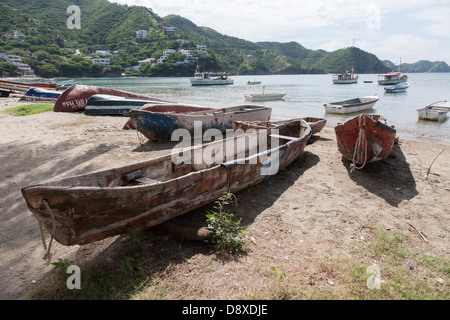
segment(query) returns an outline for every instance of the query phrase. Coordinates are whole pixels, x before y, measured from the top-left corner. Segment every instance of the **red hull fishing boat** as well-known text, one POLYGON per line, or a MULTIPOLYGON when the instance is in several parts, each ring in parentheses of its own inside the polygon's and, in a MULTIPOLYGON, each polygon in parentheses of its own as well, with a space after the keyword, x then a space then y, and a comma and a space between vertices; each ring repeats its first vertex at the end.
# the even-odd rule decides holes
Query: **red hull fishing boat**
POLYGON ((389 156, 391 152, 396 139, 396 131, 382 115, 373 115, 361 114, 343 123, 339 124, 335 127, 338 149, 346 159, 352 161, 351 170, 362 169, 366 163, 382 160, 389 156))
POLYGON ((170 102, 160 99, 154 98, 147 96, 124 91, 109 88, 75 84, 64 91, 55 102, 54 111, 57 112, 68 112, 81 111, 85 109, 89 98, 94 95, 100 94, 131 98, 151 100, 157 102, 170 102))

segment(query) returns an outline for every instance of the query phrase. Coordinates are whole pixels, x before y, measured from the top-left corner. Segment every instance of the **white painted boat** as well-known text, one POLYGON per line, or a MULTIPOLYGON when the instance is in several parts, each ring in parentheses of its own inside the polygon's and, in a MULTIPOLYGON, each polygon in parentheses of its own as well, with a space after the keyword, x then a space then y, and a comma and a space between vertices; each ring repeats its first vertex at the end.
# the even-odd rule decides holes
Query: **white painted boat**
POLYGON ((265 93, 261 94, 245 94, 245 99, 251 101, 263 101, 278 100, 283 99, 283 97, 287 94, 285 93, 265 93))
POLYGON ((234 80, 224 74, 214 74, 207 72, 200 72, 198 68, 197 69, 193 78, 190 78, 190 82, 192 86, 214 85, 230 85, 234 84, 234 80))
POLYGON ((335 74, 332 75, 333 83, 336 84, 353 84, 358 82, 358 74, 356 74, 355 75, 354 70, 352 67, 352 72, 339 73, 335 74))
POLYGON ((379 99, 378 94, 373 94, 375 95, 351 99, 343 101, 327 103, 324 106, 327 113, 347 114, 372 109, 373 107, 379 99))
POLYGON ((441 121, 445 121, 447 118, 447 114, 450 110, 450 102, 449 102, 445 100, 443 101, 436 102, 425 107, 417 110, 418 112, 418 118, 422 120, 441 121))
POLYGON ((383 85, 395 85, 403 82, 407 82, 408 78, 408 75, 404 75, 400 72, 390 72, 392 73, 378 75, 378 84, 383 85))
POLYGON ((263 87, 263 93, 259 94, 249 93, 251 94, 244 94, 245 98, 245 100, 254 101, 263 101, 278 100, 283 99, 283 98, 286 94, 285 92, 275 93, 265 93, 265 87, 263 87))

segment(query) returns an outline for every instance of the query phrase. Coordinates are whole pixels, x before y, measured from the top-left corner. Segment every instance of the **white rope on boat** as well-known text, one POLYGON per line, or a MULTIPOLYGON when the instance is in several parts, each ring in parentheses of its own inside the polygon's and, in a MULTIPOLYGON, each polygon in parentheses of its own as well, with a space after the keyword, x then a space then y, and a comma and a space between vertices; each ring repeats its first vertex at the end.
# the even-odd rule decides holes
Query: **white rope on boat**
POLYGON ((50 214, 52 221, 52 231, 50 240, 48 248, 46 246, 44 237, 41 223, 39 222, 41 233, 42 240, 44 245, 44 250, 46 250, 46 252, 43 258, 44 259, 48 257, 49 256, 51 247, 55 232, 55 221, 53 213, 48 203, 44 198, 42 201, 42 203, 43 203, 50 214))
POLYGON ((356 141, 354 149, 353 160, 351 165, 350 166, 350 172, 354 172, 356 168, 357 169, 359 170, 364 168, 366 164, 367 158, 367 140, 365 136, 365 119, 361 116, 360 115, 360 120, 359 124, 360 128, 358 138, 356 141), (362 165, 358 167, 355 161, 357 150, 361 150, 363 147, 364 153, 364 159, 362 165), (361 124, 361 119, 364 119, 362 122, 361 124), (357 148, 360 147, 359 149, 357 148))

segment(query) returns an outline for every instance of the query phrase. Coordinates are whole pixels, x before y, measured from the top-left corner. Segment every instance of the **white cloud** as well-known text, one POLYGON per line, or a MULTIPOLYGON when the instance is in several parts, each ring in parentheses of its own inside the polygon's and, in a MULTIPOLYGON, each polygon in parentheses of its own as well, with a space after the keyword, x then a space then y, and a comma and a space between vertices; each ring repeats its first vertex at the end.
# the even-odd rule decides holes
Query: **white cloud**
POLYGON ((175 14, 185 17, 200 26, 207 26, 223 34, 253 41, 277 41, 282 42, 295 41, 311 49, 322 49, 330 51, 352 45, 352 40, 356 38, 356 46, 375 54, 381 59, 396 59, 399 55, 409 60, 416 59, 431 59, 450 61, 450 45, 448 40, 450 27, 450 2, 440 0, 371 0, 363 2, 359 0, 276 0, 158 0, 109 0, 113 2, 150 7, 154 12, 162 17, 171 14, 175 14))

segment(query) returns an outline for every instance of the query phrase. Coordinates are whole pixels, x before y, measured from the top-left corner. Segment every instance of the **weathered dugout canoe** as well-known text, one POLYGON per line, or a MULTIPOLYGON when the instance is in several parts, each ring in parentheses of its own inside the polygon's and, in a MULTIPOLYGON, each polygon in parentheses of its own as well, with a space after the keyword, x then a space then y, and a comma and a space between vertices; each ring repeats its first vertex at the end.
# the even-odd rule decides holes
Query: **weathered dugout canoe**
POLYGON ((351 161, 355 164, 363 166, 367 163, 382 160, 388 157, 392 151, 396 138, 396 130, 388 123, 387 119, 380 115, 373 115, 361 114, 343 123, 335 126, 335 132, 337 140, 338 149, 345 158, 351 161))
POLYGON ((228 129, 234 129, 234 121, 243 121, 252 120, 269 121, 272 109, 268 107, 248 105, 239 106, 224 108, 208 108, 205 110, 194 111, 197 107, 185 105, 167 105, 169 106, 160 105, 158 110, 152 110, 152 106, 147 106, 138 110, 130 110, 130 118, 135 128, 150 140, 170 141, 173 132, 178 129, 185 129, 193 136, 196 123, 201 122, 202 133, 208 129, 217 129, 224 133, 228 129), (162 111, 158 111, 162 108, 166 108, 162 111))
POLYGON ((130 109, 138 109, 142 107, 146 104, 152 104, 165 103, 165 102, 156 100, 146 99, 131 98, 109 95, 95 94, 88 99, 84 112, 87 115, 115 115, 130 116, 130 109))
POLYGON ((103 94, 124 97, 130 98, 145 99, 162 102, 170 102, 164 100, 147 96, 104 87, 100 87, 84 85, 75 84, 64 91, 59 97, 55 103, 54 110, 56 112, 69 112, 80 111, 85 110, 88 99, 92 96, 96 94, 103 94))
MULTIPOLYGON (((176 104, 151 104, 145 105, 137 110, 143 110, 152 112, 163 113, 168 113, 175 114, 184 113, 186 114, 192 112, 203 111, 214 110, 214 108, 208 107, 195 106, 195 105, 180 104, 174 103, 176 104)), ((122 128, 126 130, 131 129, 135 130, 137 125, 136 121, 132 116, 122 128)))
POLYGON ((271 175, 290 164, 302 153, 311 134, 311 129, 305 121, 297 120, 285 124, 272 133, 272 129, 241 133, 227 139, 175 150, 170 154, 156 158, 112 169, 57 179, 23 188, 22 193, 28 207, 39 222, 52 236, 55 240, 64 245, 86 244, 119 234, 136 232, 154 226, 214 201, 225 192, 235 192, 264 181, 271 175), (259 141, 264 135, 267 139, 267 148, 259 141), (255 146, 248 142, 253 141, 258 148, 257 152, 251 152, 255 146), (203 161, 196 162, 198 154, 203 155, 203 161), (204 161, 209 156, 214 157, 214 161, 204 161), (186 161, 179 161, 182 156, 186 161))

